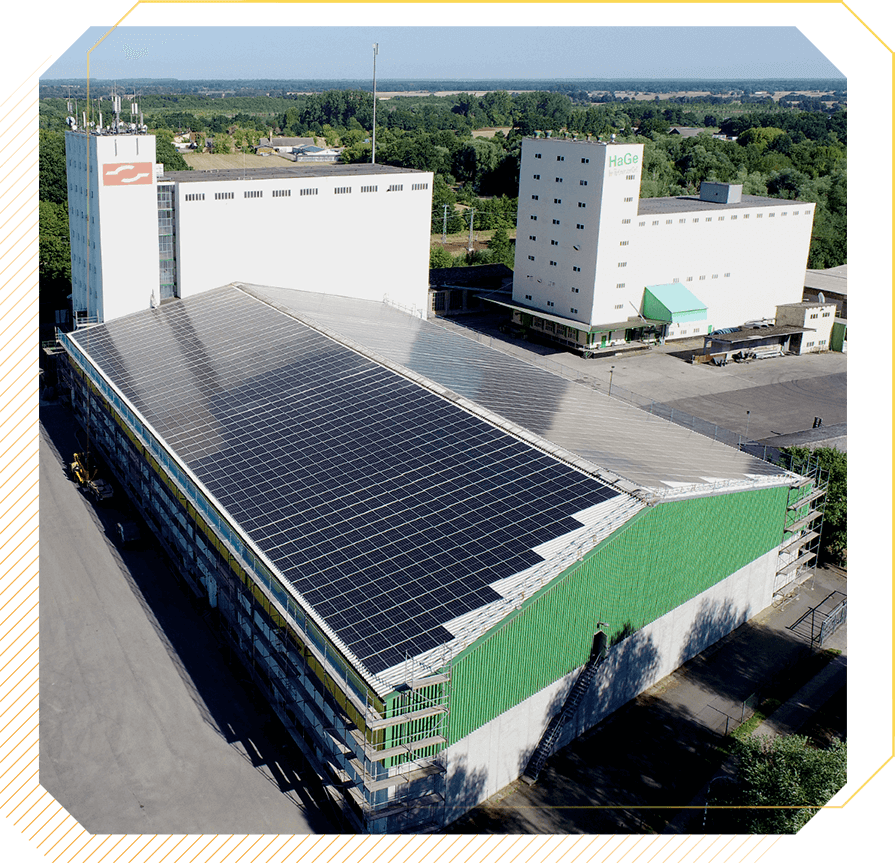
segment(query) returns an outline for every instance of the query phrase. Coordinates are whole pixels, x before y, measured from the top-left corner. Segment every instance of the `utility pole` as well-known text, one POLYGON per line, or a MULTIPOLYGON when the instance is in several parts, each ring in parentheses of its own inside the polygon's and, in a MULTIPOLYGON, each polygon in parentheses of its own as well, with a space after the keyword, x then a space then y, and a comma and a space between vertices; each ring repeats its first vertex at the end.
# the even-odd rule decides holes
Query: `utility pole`
POLYGON ((444 203, 443 208, 443 224, 442 241, 443 247, 446 243, 447 223, 448 205, 444 203))
POLYGON ((378 43, 373 43, 373 118, 372 141, 372 164, 375 164, 376 156, 376 104, 377 100, 376 81, 376 58, 378 54, 378 43))
POLYGON ((469 236, 467 252, 471 254, 474 250, 473 233, 473 226, 475 209, 470 207, 469 214, 469 236))

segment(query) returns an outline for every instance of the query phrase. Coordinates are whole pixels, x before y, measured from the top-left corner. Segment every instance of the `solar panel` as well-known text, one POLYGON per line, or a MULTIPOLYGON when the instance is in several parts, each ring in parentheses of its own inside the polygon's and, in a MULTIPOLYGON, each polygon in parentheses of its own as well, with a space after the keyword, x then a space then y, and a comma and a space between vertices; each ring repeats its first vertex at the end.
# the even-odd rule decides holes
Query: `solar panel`
POLYGON ((78 333, 80 344, 282 573, 357 657, 375 673, 451 639, 445 623, 499 598, 489 584, 541 561, 532 548, 580 527, 573 514, 617 495, 617 491, 521 441, 432 392, 235 289, 228 287, 78 333))

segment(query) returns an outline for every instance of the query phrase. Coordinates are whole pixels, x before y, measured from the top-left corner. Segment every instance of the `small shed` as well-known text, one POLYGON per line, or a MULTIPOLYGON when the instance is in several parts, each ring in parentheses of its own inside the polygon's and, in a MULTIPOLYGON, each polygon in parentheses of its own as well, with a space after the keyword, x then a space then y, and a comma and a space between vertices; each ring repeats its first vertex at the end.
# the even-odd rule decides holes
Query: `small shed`
POLYGON ((800 353, 803 335, 814 332, 807 328, 791 326, 773 326, 761 325, 747 328, 739 328, 725 332, 716 332, 705 337, 703 353, 699 361, 723 365, 731 361, 738 362, 778 356, 782 356, 787 353, 800 353))
POLYGON ((800 354, 830 350, 831 334, 837 311, 835 302, 818 302, 802 301, 804 302, 778 305, 776 309, 776 322, 780 324, 806 328, 812 332, 812 336, 807 336, 800 344, 796 352, 800 354))

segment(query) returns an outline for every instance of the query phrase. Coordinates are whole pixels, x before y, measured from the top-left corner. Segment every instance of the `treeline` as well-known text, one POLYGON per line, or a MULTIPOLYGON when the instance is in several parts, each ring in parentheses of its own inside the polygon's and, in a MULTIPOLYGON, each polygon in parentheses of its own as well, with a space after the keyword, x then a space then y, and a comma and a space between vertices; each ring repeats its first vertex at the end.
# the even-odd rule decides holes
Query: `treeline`
MULTIPOLYGON (((732 93, 747 95, 763 92, 819 91, 845 93, 846 84, 844 79, 676 79, 399 79, 381 78, 378 82, 378 90, 388 92, 416 92, 509 90, 538 90, 563 92, 592 91, 655 93, 690 92, 706 92, 713 95, 732 93)), ((258 96, 324 92, 330 90, 372 90, 370 79, 276 79, 190 80, 141 78, 137 79, 92 79, 90 83, 91 94, 95 96, 108 95, 114 90, 118 92, 139 92, 145 95, 163 94, 168 95, 222 93, 235 95, 258 96)), ((86 80, 82 78, 40 80, 39 98, 86 93, 86 80)))
MULTIPOLYGON (((703 124, 705 115, 728 118, 757 106, 768 112, 792 112, 793 108, 831 112, 820 99, 788 94, 776 103, 769 95, 685 96, 651 100, 633 99, 616 91, 591 92, 581 88, 565 90, 555 88, 512 93, 505 89, 489 91, 479 98, 470 92, 441 96, 412 94, 378 102, 386 126, 407 129, 479 128, 485 125, 513 125, 527 116, 536 128, 565 128, 574 110, 615 105, 635 120, 660 110, 674 125, 703 124)), ((146 120, 161 126, 219 131, 244 117, 262 126, 273 124, 283 130, 325 124, 347 126, 353 117, 364 129, 371 126, 372 94, 361 86, 310 93, 211 96, 200 94, 142 94, 136 98, 146 120)), ((55 123, 63 123, 67 112, 67 98, 44 98, 40 102, 42 124, 51 129, 55 123)), ((91 89, 93 111, 111 119, 108 100, 94 101, 97 94, 91 89)), ((73 96, 80 112, 86 107, 82 97, 73 96)), ((840 104, 841 91, 834 102, 840 104)), ((585 121, 579 117, 577 127, 585 121)))

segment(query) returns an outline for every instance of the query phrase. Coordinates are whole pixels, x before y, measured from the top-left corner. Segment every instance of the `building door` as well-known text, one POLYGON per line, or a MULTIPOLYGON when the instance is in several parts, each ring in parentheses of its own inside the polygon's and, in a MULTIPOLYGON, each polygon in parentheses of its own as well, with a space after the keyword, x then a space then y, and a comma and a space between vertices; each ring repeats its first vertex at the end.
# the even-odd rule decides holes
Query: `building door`
POLYGON ((604 656, 607 650, 608 642, 605 631, 599 630, 598 632, 594 633, 591 654, 591 658, 594 659, 604 656))

